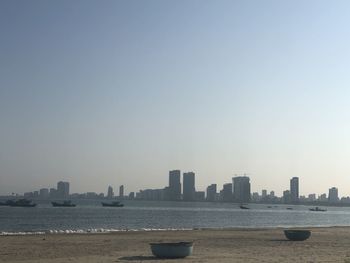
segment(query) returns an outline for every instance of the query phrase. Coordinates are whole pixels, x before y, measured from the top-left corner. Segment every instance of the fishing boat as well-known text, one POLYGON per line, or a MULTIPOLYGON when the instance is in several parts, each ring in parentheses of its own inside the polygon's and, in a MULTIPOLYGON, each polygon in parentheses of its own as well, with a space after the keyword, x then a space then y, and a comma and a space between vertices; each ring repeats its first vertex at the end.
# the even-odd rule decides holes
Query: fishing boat
POLYGON ((125 204, 121 204, 119 201, 115 201, 111 203, 102 202, 102 206, 105 207, 123 207, 124 205, 125 204))
POLYGON ((63 203, 57 202, 51 202, 53 207, 76 207, 76 204, 73 204, 70 200, 68 201, 63 201, 63 203))
POLYGON ((318 212, 324 212, 328 210, 317 207, 314 207, 316 208, 311 208, 308 210, 318 212))

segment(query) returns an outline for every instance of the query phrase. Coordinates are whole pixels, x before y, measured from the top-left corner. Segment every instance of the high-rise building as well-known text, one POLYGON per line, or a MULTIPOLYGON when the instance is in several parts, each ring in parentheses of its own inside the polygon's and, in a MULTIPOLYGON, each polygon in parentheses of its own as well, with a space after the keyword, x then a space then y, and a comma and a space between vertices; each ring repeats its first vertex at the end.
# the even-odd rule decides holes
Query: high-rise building
POLYGON ((232 183, 228 183, 223 185, 222 196, 222 200, 225 202, 232 202, 233 198, 233 188, 232 183))
POLYGON ((119 197, 122 198, 124 197, 124 185, 121 185, 119 188, 119 197))
POLYGON ((267 195, 267 190, 263 189, 265 190, 262 190, 262 198, 265 199, 266 199, 267 195))
POLYGON ((209 201, 215 201, 216 199, 217 189, 217 185, 215 184, 211 184, 211 185, 207 187, 207 195, 206 200, 209 201))
POLYGON ((274 191, 270 191, 270 197, 273 198, 275 197, 275 192, 274 191))
POLYGON ((299 201, 299 178, 297 177, 293 177, 290 181, 290 188, 291 202, 295 203, 299 201))
POLYGON ((41 198, 45 199, 49 197, 49 189, 45 188, 41 188, 43 189, 40 189, 40 193, 39 194, 40 198, 41 198))
POLYGON ((57 183, 57 197, 60 198, 68 198, 69 196, 69 182, 63 182, 61 181, 57 183))
POLYGON ((283 190, 283 202, 287 204, 291 202, 291 194, 289 190, 285 190, 284 192, 283 190))
POLYGON ((333 187, 329 189, 329 193, 328 198, 329 203, 337 203, 339 200, 338 193, 338 189, 335 187, 333 187))
POLYGON ((232 178, 233 180, 233 192, 234 200, 235 202, 244 203, 250 202, 251 198, 251 195, 250 178, 246 176, 238 176, 232 178))
POLYGON ((195 173, 193 172, 188 172, 183 174, 183 200, 186 201, 194 201, 195 199, 195 173))
POLYGON ((109 198, 110 199, 114 197, 114 194, 112 186, 110 186, 108 187, 107 198, 109 198))
POLYGON ((174 201, 181 200, 181 185, 180 178, 181 174, 180 170, 172 170, 174 171, 169 171, 169 186, 167 190, 168 191, 167 195, 168 199, 174 201))

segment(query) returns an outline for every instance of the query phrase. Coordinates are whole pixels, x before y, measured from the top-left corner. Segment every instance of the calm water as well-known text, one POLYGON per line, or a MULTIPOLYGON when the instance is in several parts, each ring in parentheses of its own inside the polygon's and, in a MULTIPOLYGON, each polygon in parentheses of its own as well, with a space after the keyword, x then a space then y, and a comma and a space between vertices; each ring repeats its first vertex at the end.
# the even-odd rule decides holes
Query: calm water
POLYGON ((83 200, 75 202, 79 205, 74 208, 54 208, 47 202, 40 203, 36 208, 0 207, 0 233, 8 232, 57 231, 61 230, 84 231, 136 230, 153 229, 182 229, 205 228, 252 227, 280 227, 303 226, 350 226, 350 208, 327 207, 327 212, 310 212, 307 206, 290 206, 294 210, 287 210, 285 205, 273 206, 269 208, 265 205, 249 204, 250 210, 239 209, 238 204, 163 202, 124 201, 125 207, 121 208, 114 208, 102 207, 99 201, 89 201, 83 200))

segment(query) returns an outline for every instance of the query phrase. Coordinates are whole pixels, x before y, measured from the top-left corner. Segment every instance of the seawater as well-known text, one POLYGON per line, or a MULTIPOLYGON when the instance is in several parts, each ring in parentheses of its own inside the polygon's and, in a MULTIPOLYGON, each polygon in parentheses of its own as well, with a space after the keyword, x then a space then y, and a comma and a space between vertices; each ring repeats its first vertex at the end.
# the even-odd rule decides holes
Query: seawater
POLYGON ((64 208, 52 207, 49 201, 39 202, 38 206, 34 208, 8 207, 0 207, 0 235, 22 234, 67 233, 98 233, 124 231, 178 230, 209 228, 258 228, 291 227, 334 226, 350 226, 350 207, 327 207, 327 212, 309 212, 310 207, 301 205, 291 206, 294 210, 287 210, 285 205, 272 205, 272 209, 267 207, 270 205, 258 204, 249 204, 250 210, 241 210, 238 204, 224 203, 190 202, 164 202, 142 201, 124 201, 125 206, 120 208, 112 207, 102 207, 99 200, 76 200, 77 207, 71 208, 64 208))

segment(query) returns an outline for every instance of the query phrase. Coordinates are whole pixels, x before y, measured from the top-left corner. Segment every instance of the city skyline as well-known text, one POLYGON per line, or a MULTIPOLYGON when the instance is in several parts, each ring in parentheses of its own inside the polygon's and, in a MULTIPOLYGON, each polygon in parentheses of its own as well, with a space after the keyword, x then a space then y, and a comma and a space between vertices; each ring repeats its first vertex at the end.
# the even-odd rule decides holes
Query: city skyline
POLYGON ((140 188, 162 187, 167 181, 163 172, 174 166, 200 175, 195 186, 204 191, 214 181, 220 188, 234 174, 247 173, 253 182, 251 190, 273 189, 278 196, 289 187, 289 179, 296 176, 304 180, 299 194, 321 193, 334 184, 340 185, 339 196, 350 196, 350 142, 347 137, 350 132, 349 113, 350 79, 346 69, 350 68, 349 2, 305 1, 193 1, 106 1, 102 3, 95 1, 6 1, 0 1, 0 30, 1 34, 0 61, 0 142, 0 195, 8 194, 9 189, 14 192, 23 192, 61 180, 71 182, 73 192, 104 191, 107 185, 124 185, 133 192, 140 188))
POLYGON ((17 193, 12 193, 11 196, 16 197, 23 196, 27 198, 56 199, 83 198, 106 198, 111 199, 116 198, 134 200, 132 199, 145 200, 172 201, 207 201, 212 202, 259 203, 273 203, 296 204, 306 204, 318 201, 323 203, 334 204, 346 204, 350 205, 350 196, 339 196, 337 187, 332 187, 328 189, 328 196, 326 192, 321 194, 310 193, 306 195, 299 195, 299 177, 294 177, 290 179, 290 188, 283 191, 283 195, 277 196, 272 189, 268 194, 266 189, 261 189, 261 194, 258 192, 251 192, 250 178, 245 175, 235 175, 232 179, 232 183, 227 183, 223 184, 222 189, 215 183, 207 186, 205 191, 196 191, 195 180, 195 172, 182 172, 182 184, 181 181, 181 170, 170 170, 168 178, 169 178, 168 185, 163 188, 157 189, 140 189, 136 193, 131 191, 127 194, 124 193, 124 185, 119 185, 119 195, 114 195, 113 186, 108 186, 106 194, 104 192, 98 193, 94 192, 78 193, 74 193, 70 194, 70 183, 61 181, 57 182, 57 188, 42 188, 36 191, 31 192, 27 192, 22 195, 17 193))

